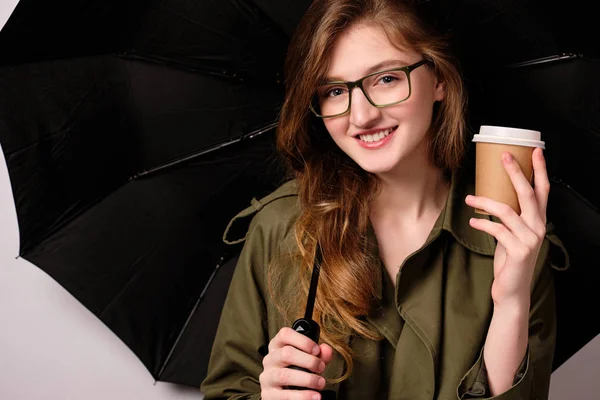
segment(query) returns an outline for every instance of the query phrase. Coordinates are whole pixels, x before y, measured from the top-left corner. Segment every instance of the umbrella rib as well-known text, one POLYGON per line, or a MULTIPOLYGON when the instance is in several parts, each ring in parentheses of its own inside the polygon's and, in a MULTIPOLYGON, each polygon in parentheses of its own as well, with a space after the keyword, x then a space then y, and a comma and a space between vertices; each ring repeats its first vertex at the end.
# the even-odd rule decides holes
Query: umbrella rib
POLYGON ((562 185, 576 197, 594 211, 596 212, 600 212, 597 207, 581 194, 570 185, 563 180, 563 179, 555 177, 550 177, 550 182, 562 185))
MULTIPOLYGON (((260 76, 252 77, 239 75, 239 74, 220 67, 204 65, 185 61, 185 59, 178 59, 157 55, 144 55, 136 53, 134 48, 129 50, 113 54, 117 57, 139 61, 143 61, 160 65, 174 66, 185 71, 202 73, 219 78, 231 79, 240 82, 253 82, 265 85, 266 84, 276 87, 280 86, 279 78, 261 78, 260 76)), ((192 55, 187 59, 193 59, 192 55)))
POLYGON ((178 59, 174 59, 155 55, 149 56, 138 54, 133 50, 125 51, 114 55, 125 59, 129 59, 150 62, 157 64, 182 67, 186 67, 185 71, 201 72, 221 78, 227 78, 241 80, 233 74, 229 74, 225 71, 219 69, 198 65, 178 59))
POLYGON ((560 53, 560 54, 544 57, 523 62, 520 62, 512 64, 506 65, 507 68, 517 68, 549 63, 562 62, 560 61, 570 60, 583 57, 583 54, 567 53, 560 53))
POLYGON ((129 181, 137 179, 145 176, 174 166, 206 154, 223 148, 244 140, 252 139, 265 133, 277 127, 277 121, 256 130, 226 142, 223 142, 187 156, 175 160, 150 169, 142 171, 129 178, 129 181))
POLYGON ((158 373, 157 378, 159 380, 169 362, 179 342, 189 323, 196 311, 199 305, 203 299, 210 285, 214 279, 218 271, 222 265, 224 260, 224 256, 221 256, 202 292, 188 316, 169 352, 158 373))

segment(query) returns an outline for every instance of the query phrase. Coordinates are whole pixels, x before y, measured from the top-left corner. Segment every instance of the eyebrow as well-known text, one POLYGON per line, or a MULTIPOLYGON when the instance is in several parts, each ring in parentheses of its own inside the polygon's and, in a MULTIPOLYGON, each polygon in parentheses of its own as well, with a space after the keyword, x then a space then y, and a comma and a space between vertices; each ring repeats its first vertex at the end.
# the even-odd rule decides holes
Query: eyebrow
MULTIPOLYGON (((368 75, 375 72, 396 67, 401 67, 411 65, 407 61, 398 59, 390 59, 383 61, 372 66, 367 69, 364 76, 368 75)), ((334 77, 327 77, 323 80, 326 82, 344 81, 344 79, 335 75, 334 77)))

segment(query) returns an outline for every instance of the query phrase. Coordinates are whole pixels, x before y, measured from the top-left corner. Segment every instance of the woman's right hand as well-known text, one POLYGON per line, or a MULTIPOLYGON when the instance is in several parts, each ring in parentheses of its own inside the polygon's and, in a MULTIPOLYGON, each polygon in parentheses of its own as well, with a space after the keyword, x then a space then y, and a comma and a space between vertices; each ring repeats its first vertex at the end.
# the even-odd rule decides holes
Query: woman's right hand
POLYGON ((262 361, 264 369, 259 378, 261 389, 261 399, 266 400, 307 400, 320 399, 321 397, 318 391, 325 387, 325 379, 319 375, 324 371, 327 364, 331 361, 333 352, 331 347, 326 344, 317 345, 314 341, 288 327, 283 327, 268 345, 269 352, 262 361), (298 366, 314 372, 312 373, 286 368, 290 366, 298 366), (305 387, 312 390, 299 390, 283 389, 287 386, 305 387))

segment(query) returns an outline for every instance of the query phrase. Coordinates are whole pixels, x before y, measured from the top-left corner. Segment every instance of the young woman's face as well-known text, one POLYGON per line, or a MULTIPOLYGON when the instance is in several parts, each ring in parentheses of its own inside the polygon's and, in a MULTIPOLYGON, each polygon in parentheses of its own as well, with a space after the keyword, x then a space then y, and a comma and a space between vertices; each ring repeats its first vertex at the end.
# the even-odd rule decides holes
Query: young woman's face
MULTIPOLYGON (((410 74, 412 91, 410 97, 402 103, 382 108, 376 107, 369 103, 362 91, 358 87, 352 90, 350 112, 341 116, 323 119, 326 128, 337 145, 351 158, 366 171, 377 174, 384 174, 400 168, 410 168, 410 159, 419 151, 423 156, 427 141, 427 133, 431 123, 434 102, 444 99, 444 85, 438 82, 433 72, 426 64, 413 70, 410 74), (381 132, 389 134, 381 140, 381 132), (368 139, 364 134, 376 135, 368 139)), ((348 81, 355 81, 373 72, 373 67, 385 62, 386 66, 376 70, 381 70, 411 65, 422 60, 422 56, 412 51, 403 51, 392 45, 382 30, 366 25, 359 25, 343 34, 332 48, 331 60, 327 77, 348 81), (396 64, 388 64, 391 60, 396 64)), ((390 78, 385 78, 370 83, 377 85, 390 84, 390 78)))

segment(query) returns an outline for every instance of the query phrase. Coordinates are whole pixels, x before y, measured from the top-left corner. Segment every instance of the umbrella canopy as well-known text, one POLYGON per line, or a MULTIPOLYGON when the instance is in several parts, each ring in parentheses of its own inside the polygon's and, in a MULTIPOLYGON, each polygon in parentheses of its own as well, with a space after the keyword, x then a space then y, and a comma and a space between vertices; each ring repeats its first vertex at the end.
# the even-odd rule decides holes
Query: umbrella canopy
MULTIPOLYGON (((80 1, 60 0, 51 4, 38 0, 22 0, 0 34, 0 139, 8 165, 20 225, 20 255, 44 270, 94 313, 132 349, 156 379, 198 387, 205 375, 207 358, 239 247, 222 247, 220 238, 228 220, 251 200, 275 188, 284 177, 275 157, 272 135, 283 96, 283 63, 289 36, 311 1, 262 0, 80 1)), ((600 331, 596 322, 570 320, 568 311, 581 304, 599 304, 590 291, 580 290, 582 281, 590 282, 596 272, 582 261, 599 247, 589 223, 600 230, 596 209, 600 203, 588 182, 593 181, 593 158, 599 151, 598 51, 586 29, 593 13, 586 13, 585 4, 565 10, 532 1, 435 1, 423 2, 422 6, 442 28, 450 30, 463 65, 471 101, 470 126, 486 123, 542 130, 551 174, 559 184, 550 201, 549 214, 572 254, 571 276, 559 283, 559 332, 556 365, 560 364, 600 331), (564 53, 582 54, 586 57, 557 57, 564 53)))
MULTIPOLYGON (((273 153, 272 132, 283 94, 281 72, 288 39, 285 17, 280 24, 272 19, 283 11, 275 2, 257 5, 242 1, 214 2, 179 1, 79 3, 67 0, 50 6, 43 2, 21 0, 0 36, 2 51, 0 62, 0 138, 9 169, 20 226, 20 255, 45 271, 95 314, 131 348, 156 379, 160 379, 177 344, 186 345, 181 334, 216 267, 231 249, 222 246, 221 235, 233 211, 245 207, 252 195, 268 192, 281 177, 273 153)), ((170 381, 198 386, 203 370, 196 368, 194 377, 181 378, 174 372, 170 381)), ((187 356, 204 360, 208 358, 195 352, 187 356)))

